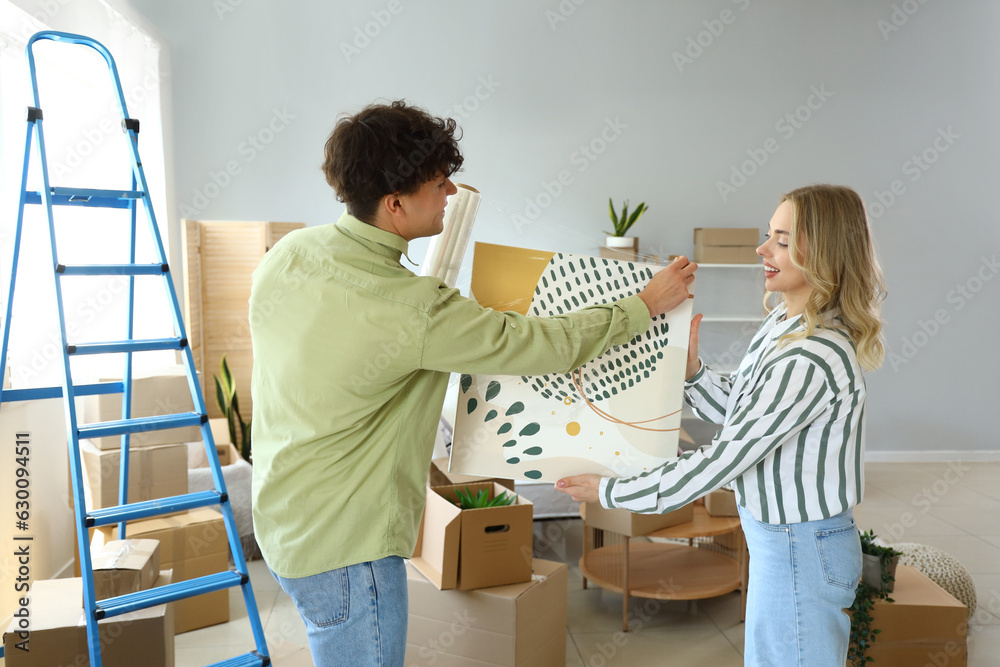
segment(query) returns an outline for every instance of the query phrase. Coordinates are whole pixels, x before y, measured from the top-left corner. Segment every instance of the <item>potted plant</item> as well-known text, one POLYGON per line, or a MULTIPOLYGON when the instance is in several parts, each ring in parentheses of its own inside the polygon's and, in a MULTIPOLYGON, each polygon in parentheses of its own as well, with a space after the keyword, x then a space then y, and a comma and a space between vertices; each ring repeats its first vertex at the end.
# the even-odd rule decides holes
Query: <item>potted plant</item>
POLYGON ((613 232, 607 232, 605 246, 615 248, 629 248, 638 251, 638 238, 633 236, 626 236, 627 232, 632 226, 649 209, 643 201, 630 215, 628 200, 625 201, 620 216, 616 211, 612 199, 609 197, 609 216, 613 224, 613 232))
POLYGON ((893 588, 895 571, 901 553, 891 548, 875 544, 875 534, 871 531, 863 532, 859 531, 862 549, 862 577, 857 587, 855 600, 849 610, 851 621, 850 645, 848 653, 848 659, 851 667, 861 667, 875 660, 867 654, 881 631, 872 626, 873 618, 872 614, 876 600, 881 599, 893 602, 889 595, 893 588))
POLYGON ((875 536, 872 531, 860 533, 862 552, 862 581, 869 586, 877 590, 884 590, 888 593, 892 593, 894 589, 895 573, 901 553, 892 548, 879 545, 874 542, 875 536))
POLYGON ((243 420, 240 412, 235 381, 228 367, 226 356, 223 355, 220 366, 221 376, 213 376, 215 381, 217 405, 226 418, 228 423, 230 439, 241 455, 248 462, 252 462, 251 437, 251 419, 243 420))

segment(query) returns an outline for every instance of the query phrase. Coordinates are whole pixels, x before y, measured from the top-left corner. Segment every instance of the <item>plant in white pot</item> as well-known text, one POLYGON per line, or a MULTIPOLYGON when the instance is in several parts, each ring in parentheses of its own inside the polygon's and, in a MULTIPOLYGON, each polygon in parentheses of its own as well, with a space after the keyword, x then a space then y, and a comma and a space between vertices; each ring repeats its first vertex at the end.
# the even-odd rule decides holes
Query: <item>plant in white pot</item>
POLYGON ((625 201, 620 216, 616 211, 612 199, 609 197, 609 216, 613 224, 614 233, 608 233, 605 242, 605 246, 613 248, 628 248, 638 251, 638 239, 634 236, 626 236, 628 231, 649 208, 642 202, 630 215, 628 200, 625 201))

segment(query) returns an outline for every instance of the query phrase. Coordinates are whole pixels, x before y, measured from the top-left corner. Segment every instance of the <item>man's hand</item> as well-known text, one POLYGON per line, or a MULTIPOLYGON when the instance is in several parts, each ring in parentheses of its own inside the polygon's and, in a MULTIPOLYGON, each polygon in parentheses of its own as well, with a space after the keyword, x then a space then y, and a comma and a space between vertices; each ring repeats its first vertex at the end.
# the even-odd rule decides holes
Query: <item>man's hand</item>
POLYGON ((601 476, 594 474, 586 474, 564 478, 556 482, 555 487, 556 490, 570 495, 574 501, 581 502, 599 502, 599 489, 601 480, 601 476))
POLYGON ((689 297, 688 286, 694 282, 694 274, 698 267, 696 263, 690 262, 685 256, 679 256, 665 268, 656 273, 643 290, 638 295, 644 302, 652 317, 668 312, 683 303, 689 297))

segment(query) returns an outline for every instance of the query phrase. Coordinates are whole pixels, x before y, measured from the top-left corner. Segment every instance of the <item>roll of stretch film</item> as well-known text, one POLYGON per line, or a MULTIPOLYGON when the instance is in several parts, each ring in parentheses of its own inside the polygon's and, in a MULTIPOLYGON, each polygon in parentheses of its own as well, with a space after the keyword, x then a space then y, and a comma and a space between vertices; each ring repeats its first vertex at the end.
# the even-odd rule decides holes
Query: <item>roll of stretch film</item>
POLYGON ((445 211, 442 233, 432 239, 425 258, 421 275, 427 276, 432 275, 438 277, 450 287, 455 286, 481 200, 481 195, 476 189, 464 184, 456 184, 457 192, 450 196, 445 211))

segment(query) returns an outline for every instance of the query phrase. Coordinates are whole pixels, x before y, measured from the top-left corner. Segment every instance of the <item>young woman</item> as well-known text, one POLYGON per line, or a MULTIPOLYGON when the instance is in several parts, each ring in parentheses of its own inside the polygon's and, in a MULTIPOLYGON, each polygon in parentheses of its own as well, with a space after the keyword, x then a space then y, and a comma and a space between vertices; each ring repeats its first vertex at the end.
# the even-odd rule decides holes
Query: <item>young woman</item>
POLYGON ((724 425, 712 444, 634 478, 618 479, 584 475, 561 479, 555 487, 576 499, 647 513, 672 511, 715 489, 732 483, 749 549, 750 565, 744 652, 746 665, 844 666, 851 622, 843 610, 852 604, 861 569, 860 545, 852 509, 862 498, 866 391, 862 371, 878 368, 884 355, 880 306, 885 290, 862 200, 851 188, 817 184, 785 194, 769 224, 767 239, 757 250, 765 265, 765 307, 778 297, 736 372, 725 378, 702 364, 698 356, 699 315, 692 321, 685 398, 701 418, 724 425))

